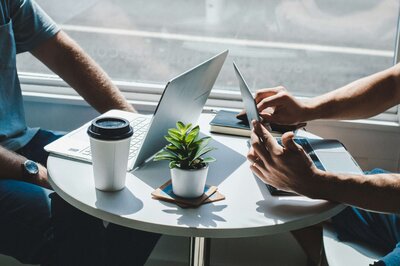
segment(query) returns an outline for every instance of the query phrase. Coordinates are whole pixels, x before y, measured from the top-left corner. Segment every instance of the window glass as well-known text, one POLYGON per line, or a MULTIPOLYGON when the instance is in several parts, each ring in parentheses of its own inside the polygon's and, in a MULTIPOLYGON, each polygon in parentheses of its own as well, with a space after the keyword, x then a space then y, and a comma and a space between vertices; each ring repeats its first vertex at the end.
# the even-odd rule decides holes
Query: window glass
MULTIPOLYGON (((217 81, 216 87, 225 90, 239 90, 232 66, 232 60, 236 61, 252 89, 283 85, 298 96, 311 96, 332 90, 356 79, 392 66, 399 5, 397 0, 276 0, 272 1, 256 0, 105 0, 75 0, 61 1, 37 0, 44 10, 101 65, 112 78, 117 80, 143 82, 153 84, 163 84, 176 75, 196 65, 215 54, 228 48, 231 52, 217 81)), ((18 55, 19 72, 51 73, 28 54, 18 55)))

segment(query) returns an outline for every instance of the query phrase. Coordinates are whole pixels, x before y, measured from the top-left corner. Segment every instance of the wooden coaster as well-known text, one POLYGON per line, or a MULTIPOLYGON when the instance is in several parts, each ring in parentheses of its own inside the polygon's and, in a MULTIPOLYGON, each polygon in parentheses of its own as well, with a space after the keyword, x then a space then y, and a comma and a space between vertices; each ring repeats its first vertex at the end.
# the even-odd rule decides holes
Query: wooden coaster
POLYGON ((202 204, 221 200, 226 199, 221 193, 217 192, 217 186, 212 186, 206 185, 203 195, 197 198, 185 198, 179 197, 174 194, 172 190, 172 184, 171 180, 169 180, 159 188, 151 193, 154 199, 161 200, 174 203, 183 208, 191 208, 200 206, 202 204))

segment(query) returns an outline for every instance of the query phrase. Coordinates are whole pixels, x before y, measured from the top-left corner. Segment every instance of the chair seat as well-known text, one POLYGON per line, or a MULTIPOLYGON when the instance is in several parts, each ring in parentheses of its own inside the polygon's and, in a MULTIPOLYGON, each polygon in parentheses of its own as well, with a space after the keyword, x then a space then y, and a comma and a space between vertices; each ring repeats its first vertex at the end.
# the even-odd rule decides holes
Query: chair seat
POLYGON ((324 225, 323 230, 323 242, 327 261, 330 266, 355 265, 353 266, 362 265, 367 265, 371 264, 375 261, 384 256, 385 254, 371 247, 356 241, 352 242, 344 241, 340 241, 337 237, 336 233, 330 225, 324 225))

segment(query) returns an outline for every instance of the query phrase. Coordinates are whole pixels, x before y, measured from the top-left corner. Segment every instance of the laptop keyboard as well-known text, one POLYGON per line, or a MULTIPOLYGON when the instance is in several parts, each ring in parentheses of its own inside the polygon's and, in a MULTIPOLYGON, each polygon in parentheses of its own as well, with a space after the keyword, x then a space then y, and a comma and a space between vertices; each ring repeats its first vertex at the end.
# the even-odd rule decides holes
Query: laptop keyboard
MULTIPOLYGON (((150 124, 151 118, 143 117, 138 117, 136 118, 130 122, 130 124, 133 128, 134 133, 133 134, 131 140, 128 159, 129 160, 135 157, 136 156, 139 149, 150 124)), ((86 156, 91 156, 90 146, 79 152, 86 156)))

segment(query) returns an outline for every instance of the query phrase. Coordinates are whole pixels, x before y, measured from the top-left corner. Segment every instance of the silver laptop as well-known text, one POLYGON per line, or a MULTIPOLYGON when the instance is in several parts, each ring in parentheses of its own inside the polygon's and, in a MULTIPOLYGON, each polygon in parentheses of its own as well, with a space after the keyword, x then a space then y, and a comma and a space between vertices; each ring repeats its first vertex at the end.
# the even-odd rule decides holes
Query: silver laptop
MULTIPOLYGON (((334 173, 342 173, 363 174, 363 172, 356 162, 343 145, 343 144, 336 140, 316 139, 296 138, 295 140, 310 156, 317 168, 334 173)), ((247 84, 235 63, 233 63, 234 69, 239 82, 239 85, 244 106, 249 121, 255 120, 260 121, 260 119, 255 101, 247 84)), ((277 142, 280 142, 279 138, 277 142)))
MULTIPOLYGON (((132 137, 128 165, 128 171, 138 167, 151 157, 168 143, 164 138, 168 129, 174 127, 177 121, 188 123, 196 124, 218 75, 227 56, 229 50, 227 50, 174 78, 167 83, 163 93, 153 116, 114 110, 109 111, 100 116, 106 116, 121 117, 126 119, 130 122, 134 129, 134 134, 132 137)), ((88 123, 46 146, 45 150, 51 153, 85 161, 91 162, 91 156, 89 140, 86 131, 91 122, 88 123)))

